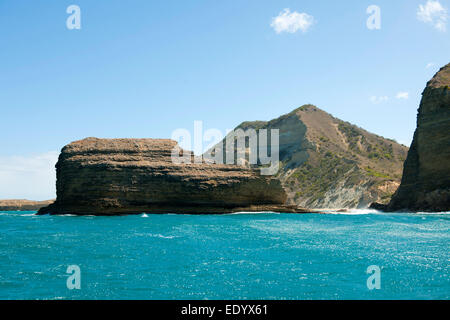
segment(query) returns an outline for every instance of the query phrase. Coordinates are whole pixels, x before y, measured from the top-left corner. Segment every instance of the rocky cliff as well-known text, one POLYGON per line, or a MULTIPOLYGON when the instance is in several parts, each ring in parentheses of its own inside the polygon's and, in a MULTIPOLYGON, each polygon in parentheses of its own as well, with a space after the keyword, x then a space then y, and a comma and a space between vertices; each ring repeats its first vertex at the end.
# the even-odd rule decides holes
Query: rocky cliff
POLYGON ((422 99, 418 110, 417 125, 412 144, 405 162, 403 175, 400 187, 387 207, 381 207, 382 209, 391 210, 434 211, 450 211, 450 89, 450 64, 447 64, 429 81, 422 95, 422 99))
POLYGON ((57 198, 54 204, 40 210, 38 214, 84 214, 103 215, 130 214, 146 212, 155 213, 221 213, 241 211, 266 211, 303 212, 304 210, 294 207, 283 206, 287 196, 279 181, 271 177, 260 176, 259 171, 234 165, 196 164, 176 164, 172 162, 171 153, 177 143, 173 140, 151 139, 106 139, 88 138, 63 147, 56 166, 57 176, 57 198))
POLYGON ((0 211, 36 211, 51 204, 55 200, 39 201, 34 201, 22 199, 9 199, 7 200, 0 200, 0 211))
POLYGON ((291 112, 271 121, 262 121, 244 122, 236 128, 245 130, 252 129, 279 129, 280 170, 276 176, 280 180, 288 195, 287 203, 310 208, 329 208, 333 209, 346 208, 367 207, 371 202, 376 201, 387 203, 400 184, 402 172, 402 165, 406 157, 408 148, 393 141, 368 132, 356 126, 338 119, 334 117, 313 105, 305 105, 291 112))

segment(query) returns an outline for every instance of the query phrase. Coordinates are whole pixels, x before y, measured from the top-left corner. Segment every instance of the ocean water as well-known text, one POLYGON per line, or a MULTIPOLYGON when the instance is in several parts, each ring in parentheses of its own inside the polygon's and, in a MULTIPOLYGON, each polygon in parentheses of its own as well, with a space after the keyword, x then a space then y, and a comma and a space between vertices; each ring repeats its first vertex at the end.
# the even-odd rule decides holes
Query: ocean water
POLYGON ((449 239, 450 214, 380 213, 368 210, 341 214, 273 214, 269 213, 220 215, 156 215, 148 214, 112 217, 36 216, 31 212, 0 212, 0 299, 450 299, 449 239), (380 267, 380 289, 368 290, 366 269, 373 265, 380 267), (79 265, 81 289, 69 290, 67 286, 69 265, 79 265))

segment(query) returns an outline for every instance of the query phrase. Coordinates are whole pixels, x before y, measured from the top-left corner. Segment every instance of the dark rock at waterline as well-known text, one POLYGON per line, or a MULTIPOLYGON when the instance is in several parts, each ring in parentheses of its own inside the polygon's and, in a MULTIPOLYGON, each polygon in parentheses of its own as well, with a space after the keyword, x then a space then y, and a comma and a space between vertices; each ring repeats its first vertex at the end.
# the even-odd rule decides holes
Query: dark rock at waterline
POLYGON ((371 209, 373 209, 381 211, 385 211, 387 210, 387 206, 389 205, 380 203, 376 202, 373 202, 375 203, 371 203, 369 207, 371 209))

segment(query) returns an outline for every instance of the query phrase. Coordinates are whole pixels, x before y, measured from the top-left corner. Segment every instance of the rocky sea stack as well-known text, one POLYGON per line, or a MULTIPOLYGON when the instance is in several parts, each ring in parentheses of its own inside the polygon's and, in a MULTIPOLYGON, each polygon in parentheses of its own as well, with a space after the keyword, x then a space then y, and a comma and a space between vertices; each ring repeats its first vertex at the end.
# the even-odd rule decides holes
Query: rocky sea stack
POLYGON ((450 88, 450 64, 447 64, 428 82, 422 96, 417 118, 417 128, 405 163, 401 184, 391 201, 386 207, 375 203, 372 207, 390 211, 406 210, 413 211, 428 211, 433 212, 450 211, 450 88))
POLYGON ((53 204, 39 210, 38 214, 77 214, 108 215, 148 213, 190 213, 194 214, 211 213, 224 213, 244 211, 305 212, 305 210, 292 206, 284 206, 287 196, 279 181, 269 176, 261 176, 258 170, 250 169, 239 166, 200 163, 178 164, 172 162, 171 151, 178 145, 174 140, 154 139, 106 139, 88 138, 69 144, 63 148, 56 165, 57 177, 57 199, 53 204))

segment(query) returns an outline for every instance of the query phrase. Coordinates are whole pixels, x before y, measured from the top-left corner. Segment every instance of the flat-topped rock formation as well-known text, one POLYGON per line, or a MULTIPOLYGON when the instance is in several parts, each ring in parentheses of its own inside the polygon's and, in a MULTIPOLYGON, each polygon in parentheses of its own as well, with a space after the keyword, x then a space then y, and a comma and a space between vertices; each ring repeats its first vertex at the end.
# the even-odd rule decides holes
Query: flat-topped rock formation
POLYGON ((49 205, 55 201, 53 200, 40 201, 36 201, 21 199, 7 199, 5 200, 0 200, 0 211, 36 211, 40 209, 49 205))
POLYGON ((412 144, 405 162, 401 184, 388 206, 373 205, 373 207, 390 211, 402 210, 421 211, 450 211, 450 88, 450 64, 446 64, 428 83, 423 93, 418 113, 417 125, 412 144))
POLYGON ((156 139, 106 139, 88 138, 69 144, 63 148, 56 165, 57 177, 57 199, 53 204, 40 210, 38 214, 80 214, 107 215, 149 213, 188 213, 192 214, 213 213, 224 213, 246 211, 306 212, 295 206, 284 206, 287 196, 279 181, 274 178, 260 175, 258 170, 250 169, 234 165, 198 164, 177 164, 172 162, 171 153, 177 144, 174 140, 156 139))

